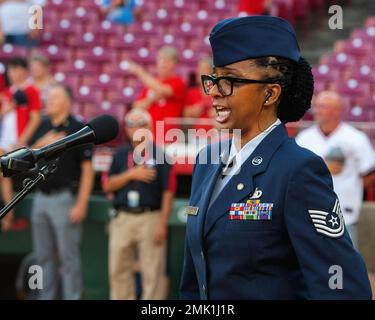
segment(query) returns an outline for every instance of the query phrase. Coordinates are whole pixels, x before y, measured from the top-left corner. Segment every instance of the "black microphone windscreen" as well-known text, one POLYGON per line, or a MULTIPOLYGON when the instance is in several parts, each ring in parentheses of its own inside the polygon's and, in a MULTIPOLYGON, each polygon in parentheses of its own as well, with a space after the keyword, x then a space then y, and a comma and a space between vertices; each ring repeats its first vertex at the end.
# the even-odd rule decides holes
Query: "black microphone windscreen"
POLYGON ((90 121, 87 125, 88 126, 94 131, 96 139, 94 142, 96 144, 100 144, 108 142, 116 138, 119 132, 119 125, 117 120, 113 117, 109 115, 102 115, 97 117, 90 121))

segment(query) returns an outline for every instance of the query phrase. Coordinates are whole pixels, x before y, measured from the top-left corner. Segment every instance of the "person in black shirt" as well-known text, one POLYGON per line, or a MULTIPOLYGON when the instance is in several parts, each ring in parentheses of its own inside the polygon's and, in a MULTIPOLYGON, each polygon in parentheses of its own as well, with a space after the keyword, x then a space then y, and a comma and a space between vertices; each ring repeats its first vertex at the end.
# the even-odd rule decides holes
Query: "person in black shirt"
MULTIPOLYGON (((85 218, 89 199, 93 184, 94 173, 92 166, 92 145, 84 145, 64 152, 57 163, 57 170, 47 180, 40 183, 35 194, 31 216, 33 243, 33 247, 36 259, 43 270, 43 287, 37 299, 56 299, 58 287, 58 271, 60 270, 62 293, 62 299, 80 299, 82 295, 82 284, 80 254, 81 223, 85 218)), ((47 100, 47 115, 43 120, 29 143, 34 148, 41 148, 81 129, 84 125, 71 115, 72 96, 69 88, 59 84, 55 84, 50 89, 47 100)))
POLYGON ((175 187, 175 178, 171 166, 167 160, 163 150, 151 143, 152 135, 151 130, 151 119, 148 112, 138 109, 134 109, 127 114, 125 120, 126 132, 132 142, 119 149, 114 155, 108 176, 108 180, 104 187, 105 191, 114 193, 113 204, 118 214, 112 221, 110 227, 110 241, 109 264, 111 295, 111 299, 135 299, 134 276, 135 254, 138 253, 138 258, 143 287, 142 292, 142 299, 166 299, 166 287, 160 283, 165 280, 165 255, 168 221, 172 206, 175 187), (136 141, 136 135, 148 132, 148 137, 141 141, 136 141))

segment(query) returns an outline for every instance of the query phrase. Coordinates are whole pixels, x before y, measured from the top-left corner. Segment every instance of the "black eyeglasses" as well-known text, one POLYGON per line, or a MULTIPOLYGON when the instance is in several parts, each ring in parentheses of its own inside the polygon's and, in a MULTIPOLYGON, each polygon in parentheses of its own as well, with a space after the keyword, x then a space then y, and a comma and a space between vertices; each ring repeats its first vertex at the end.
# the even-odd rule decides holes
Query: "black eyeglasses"
POLYGON ((229 96, 233 94, 233 83, 258 84, 266 84, 273 83, 276 82, 270 79, 266 80, 261 80, 245 79, 225 76, 219 77, 208 75, 202 75, 201 78, 203 88, 206 95, 210 95, 212 90, 215 85, 217 85, 219 93, 223 96, 229 96))

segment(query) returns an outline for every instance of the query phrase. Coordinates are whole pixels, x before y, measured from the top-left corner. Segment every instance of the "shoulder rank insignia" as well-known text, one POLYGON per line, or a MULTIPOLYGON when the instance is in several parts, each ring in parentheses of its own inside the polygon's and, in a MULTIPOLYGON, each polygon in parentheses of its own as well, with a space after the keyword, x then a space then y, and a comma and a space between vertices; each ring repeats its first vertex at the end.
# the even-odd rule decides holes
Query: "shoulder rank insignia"
POLYGON ((341 237, 344 233, 344 221, 340 206, 338 199, 336 199, 332 212, 327 212, 319 210, 308 210, 309 213, 315 228, 317 232, 323 235, 327 236, 331 238, 337 238, 341 237))

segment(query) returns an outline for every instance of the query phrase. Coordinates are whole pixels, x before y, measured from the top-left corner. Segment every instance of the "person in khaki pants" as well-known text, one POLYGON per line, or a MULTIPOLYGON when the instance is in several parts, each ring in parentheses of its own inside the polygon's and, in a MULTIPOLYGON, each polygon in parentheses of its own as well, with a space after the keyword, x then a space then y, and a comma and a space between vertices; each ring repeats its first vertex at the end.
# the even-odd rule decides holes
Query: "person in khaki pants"
POLYGON ((139 109, 132 109, 125 118, 125 130, 131 142, 115 152, 108 175, 108 179, 104 186, 104 191, 114 193, 113 204, 117 214, 110 224, 109 259, 109 270, 111 299, 135 299, 134 276, 134 271, 136 264, 135 257, 137 253, 142 283, 142 299, 165 299, 167 295, 165 281, 166 242, 168 229, 168 221, 172 206, 175 186, 175 180, 171 166, 166 159, 164 152, 152 143, 151 120, 149 113, 139 109), (135 141, 138 133, 147 134, 147 138, 140 141, 135 141))

